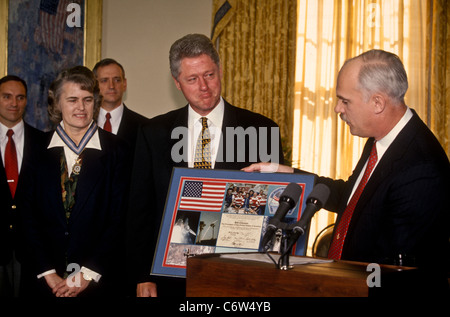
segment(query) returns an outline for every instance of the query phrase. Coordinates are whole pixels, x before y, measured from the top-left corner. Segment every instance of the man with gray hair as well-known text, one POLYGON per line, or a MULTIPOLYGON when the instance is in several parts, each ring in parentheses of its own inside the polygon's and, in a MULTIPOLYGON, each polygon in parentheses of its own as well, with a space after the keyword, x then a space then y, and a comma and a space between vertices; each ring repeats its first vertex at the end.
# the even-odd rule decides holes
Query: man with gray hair
MULTIPOLYGON (((422 268, 423 278, 412 281, 415 286, 423 285, 429 291, 448 289, 447 275, 449 262, 449 220, 450 216, 447 196, 450 191, 450 165, 447 155, 433 134, 414 111, 405 104, 404 97, 408 87, 407 74, 400 59, 394 54, 380 50, 371 50, 347 61, 338 74, 336 91, 338 100, 335 110, 348 125, 353 135, 368 138, 361 157, 348 181, 320 177, 317 181, 329 186, 332 194, 323 208, 338 213, 328 257, 333 259, 415 266, 422 268)), ((268 171, 268 164, 254 164, 244 169, 248 171, 268 171)), ((296 172, 291 167, 279 165, 277 172, 296 172)))
MULTIPOLYGON (((283 156, 278 125, 271 120, 259 114, 233 106, 221 97, 221 87, 222 71, 219 56, 212 42, 207 36, 199 34, 189 34, 176 41, 171 47, 169 55, 171 73, 176 87, 181 91, 188 102, 186 106, 151 119, 138 135, 131 189, 129 215, 129 248, 133 271, 137 274, 137 296, 156 296, 156 277, 150 277, 153 252, 156 244, 173 167, 207 168, 239 170, 253 162, 269 161, 283 164, 283 156)), ((177 294, 184 295, 185 286, 168 286, 167 279, 158 284, 158 296, 171 295, 177 294)), ((183 282, 181 278, 174 279, 183 282)))

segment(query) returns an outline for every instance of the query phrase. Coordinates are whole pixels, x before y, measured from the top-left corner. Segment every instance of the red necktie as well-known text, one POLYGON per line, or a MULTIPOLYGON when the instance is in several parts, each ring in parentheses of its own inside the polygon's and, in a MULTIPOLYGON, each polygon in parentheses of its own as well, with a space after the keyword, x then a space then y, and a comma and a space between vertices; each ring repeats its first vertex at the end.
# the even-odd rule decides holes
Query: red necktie
POLYGON ((16 189, 18 181, 18 166, 16 149, 15 144, 11 136, 15 133, 10 128, 7 132, 8 141, 6 145, 5 152, 5 169, 6 173, 7 181, 9 185, 12 196, 14 199, 16 189))
POLYGON ((367 165, 366 169, 362 178, 359 184, 346 208, 339 223, 338 223, 328 254, 328 258, 338 260, 341 258, 342 250, 344 242, 347 232, 352 216, 353 212, 358 201, 369 178, 372 171, 377 161, 376 141, 375 141, 372 148, 367 165))
POLYGON ((112 132, 112 129, 110 120, 111 116, 110 113, 106 113, 105 118, 106 116, 106 120, 103 128, 105 131, 112 132))

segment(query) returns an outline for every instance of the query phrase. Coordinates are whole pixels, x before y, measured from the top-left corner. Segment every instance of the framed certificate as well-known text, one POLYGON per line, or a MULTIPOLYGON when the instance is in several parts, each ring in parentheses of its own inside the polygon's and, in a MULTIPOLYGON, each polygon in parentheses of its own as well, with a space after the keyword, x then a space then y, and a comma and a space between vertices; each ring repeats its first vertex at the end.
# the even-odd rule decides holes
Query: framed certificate
MULTIPOLYGON (((306 204, 306 199, 314 186, 315 178, 312 174, 258 173, 249 173, 240 171, 174 168, 153 262, 151 274, 180 277, 186 277, 186 257, 190 255, 212 253, 259 252, 261 241, 270 218, 274 216, 279 205, 278 201, 286 186, 292 182, 299 184, 302 189, 300 197, 296 206, 288 212, 284 220, 287 223, 294 223, 299 220, 306 204)), ((306 255, 307 233, 298 240, 293 249, 293 255, 306 255)), ((274 238, 274 251, 278 251, 279 245, 276 241, 281 239, 282 230, 279 231, 274 238)))

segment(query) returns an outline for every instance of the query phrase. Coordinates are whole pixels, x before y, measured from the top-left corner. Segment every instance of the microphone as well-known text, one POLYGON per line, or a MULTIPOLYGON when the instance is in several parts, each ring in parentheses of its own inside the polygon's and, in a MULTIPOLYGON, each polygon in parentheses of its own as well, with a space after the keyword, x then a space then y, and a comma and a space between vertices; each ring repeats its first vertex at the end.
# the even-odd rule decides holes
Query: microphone
POLYGON ((304 211, 301 217, 298 222, 294 225, 292 229, 292 233, 287 244, 286 250, 290 250, 299 238, 299 237, 305 233, 307 227, 315 213, 324 206, 329 197, 330 193, 330 189, 325 185, 319 182, 313 189, 306 201, 306 206, 304 211))
POLYGON ((262 246, 265 252, 270 249, 271 245, 271 241, 273 236, 277 230, 281 222, 289 210, 295 207, 297 203, 302 192, 302 187, 295 183, 289 183, 281 195, 280 194, 279 205, 273 218, 269 222, 262 240, 262 246))

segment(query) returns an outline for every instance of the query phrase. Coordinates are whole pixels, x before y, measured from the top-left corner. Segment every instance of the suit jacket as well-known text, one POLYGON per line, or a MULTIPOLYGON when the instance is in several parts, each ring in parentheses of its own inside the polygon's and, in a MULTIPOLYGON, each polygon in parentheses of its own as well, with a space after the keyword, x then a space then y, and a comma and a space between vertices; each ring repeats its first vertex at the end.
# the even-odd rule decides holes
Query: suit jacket
POLYGON ((148 123, 149 119, 131 110, 124 104, 124 108, 122 116, 117 135, 121 137, 127 141, 131 150, 134 151, 138 130, 141 125, 148 123))
POLYGON ((36 165, 36 163, 40 156, 40 152, 43 148, 45 140, 44 132, 40 131, 25 123, 24 126, 24 146, 22 163, 16 193, 13 199, 7 182, 5 170, 3 164, 0 164, 0 256, 0 265, 4 265, 10 262, 11 258, 14 250, 17 258, 20 262, 23 257, 23 236, 21 224, 18 220, 18 215, 23 211, 23 201, 27 196, 27 192, 30 187, 29 177, 36 165))
MULTIPOLYGON (((428 128, 413 110, 413 116, 382 157, 367 184, 355 208, 343 247, 342 259, 367 262, 393 263, 398 254, 406 255, 410 264, 427 267, 432 266, 436 269, 439 264, 444 264, 448 258, 449 228, 449 212, 447 196, 450 192, 450 166, 448 158, 437 140, 428 128), (434 260, 440 258, 439 262, 434 260)), ((331 195, 325 207, 329 210, 338 212, 337 224, 346 206, 354 184, 368 157, 374 140, 370 138, 367 142, 360 160, 347 182, 321 178, 317 181, 327 184, 331 190, 331 195)))
MULTIPOLYGON (((61 196, 61 183, 60 158, 64 150, 60 147, 46 149, 39 168, 32 179, 37 185, 28 202, 27 215, 23 220, 27 230, 28 243, 31 249, 34 276, 55 268, 60 277, 67 271, 67 265, 73 263, 86 267, 102 275, 99 283, 91 282, 92 285, 96 285, 95 290, 101 293, 106 291, 117 295, 117 287, 121 284, 112 278, 121 277, 116 273, 123 269, 124 253, 124 229, 126 188, 127 184, 124 164, 127 150, 127 146, 120 138, 102 130, 98 130, 102 150, 85 148, 81 170, 78 180, 75 198, 75 204, 67 222, 61 196)), ((49 133, 49 139, 53 133, 49 133)))
MULTIPOLYGON (((175 162, 171 156, 172 147, 179 142, 179 138, 171 139, 172 130, 178 127, 188 127, 188 105, 180 109, 152 118, 148 124, 142 127, 142 131, 139 133, 136 147, 134 169, 131 185, 129 216, 129 240, 131 264, 133 272, 137 272, 139 276, 135 277, 139 282, 148 279, 151 268, 151 263, 162 217, 167 193, 169 187, 173 167, 189 167, 186 161, 175 162)), ((226 127, 240 127, 247 128, 252 126, 257 128, 262 127, 278 127, 273 121, 261 115, 231 105, 225 101, 224 115, 222 129, 223 145, 227 145, 226 136, 226 127)), ((244 162, 238 162, 237 151, 248 150, 248 142, 247 147, 243 149, 242 144, 234 144, 234 159, 230 161, 216 162, 215 169, 227 169, 238 170, 252 163, 247 154, 244 162)), ((283 157, 280 138, 278 133, 279 146, 277 159, 282 163, 283 157)), ((227 147, 222 146, 223 158, 227 158, 227 147)), ((270 131, 264 144, 271 144, 270 131)), ((261 161, 258 153, 258 157, 254 158, 254 162, 261 161)), ((262 136, 258 135, 258 143, 262 136)))

